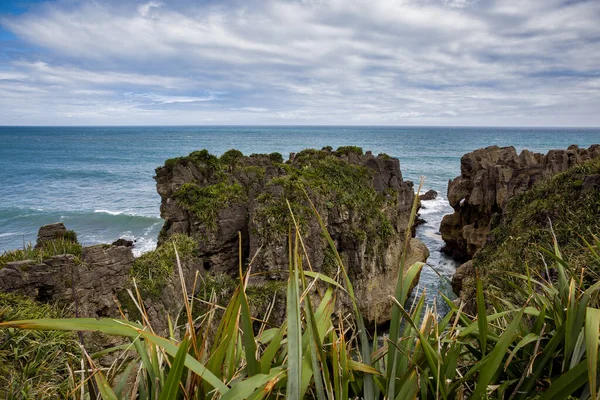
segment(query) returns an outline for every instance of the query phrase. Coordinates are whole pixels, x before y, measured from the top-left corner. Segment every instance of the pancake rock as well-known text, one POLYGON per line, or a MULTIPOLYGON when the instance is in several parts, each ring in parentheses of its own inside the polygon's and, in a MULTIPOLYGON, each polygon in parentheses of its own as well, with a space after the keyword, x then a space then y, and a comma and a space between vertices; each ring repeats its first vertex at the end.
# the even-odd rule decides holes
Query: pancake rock
POLYGON ((454 210, 453 214, 447 215, 443 218, 440 229, 445 245, 441 250, 458 260, 469 260, 485 244, 491 228, 498 223, 505 205, 509 199, 527 190, 541 179, 565 171, 575 165, 579 165, 590 159, 600 156, 600 145, 594 145, 587 149, 581 149, 573 144, 566 150, 551 150, 546 154, 536 153, 524 150, 518 155, 514 147, 502 147, 492 146, 465 154, 461 159, 461 175, 448 183, 448 200, 454 210))
MULTIPOLYGON (((169 160, 156 171, 157 190, 162 199, 161 216, 166 220, 159 237, 159 245, 175 234, 185 234, 196 240, 195 263, 207 275, 223 274, 233 276, 237 274, 240 237, 244 266, 252 260, 250 286, 256 290, 272 288, 276 282, 285 283, 287 269, 289 228, 294 226, 290 208, 300 229, 307 258, 313 269, 335 278, 339 267, 334 253, 324 238, 322 230, 308 200, 312 201, 322 218, 352 280, 362 314, 370 323, 388 321, 392 305, 388 296, 393 294, 398 276, 400 256, 404 248, 405 234, 413 231, 408 219, 415 195, 412 182, 403 180, 398 160, 383 154, 376 156, 357 147, 343 147, 338 149, 308 150, 292 155, 286 163, 279 153, 245 156, 235 150, 230 150, 218 158, 203 150, 181 158, 169 160)), ((409 262, 426 260, 429 251, 414 237, 407 248, 409 262)))

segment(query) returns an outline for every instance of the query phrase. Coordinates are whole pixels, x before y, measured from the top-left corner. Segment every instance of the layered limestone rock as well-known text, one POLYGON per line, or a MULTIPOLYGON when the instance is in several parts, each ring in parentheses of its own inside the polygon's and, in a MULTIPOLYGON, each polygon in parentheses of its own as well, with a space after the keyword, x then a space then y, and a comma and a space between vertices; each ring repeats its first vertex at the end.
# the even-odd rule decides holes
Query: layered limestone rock
POLYGON ((70 254, 53 256, 40 262, 36 260, 26 260, 7 263, 6 267, 0 269, 0 291, 16 293, 29 296, 43 302, 57 302, 67 305, 73 305, 73 313, 75 313, 75 303, 77 303, 77 314, 81 317, 118 317, 119 313, 115 301, 119 292, 128 285, 128 278, 129 270, 134 260, 133 254, 129 248, 125 247, 106 245, 95 245, 97 246, 84 247, 80 258, 70 254))
MULTIPOLYGON (((398 160, 385 155, 376 156, 353 146, 338 149, 308 150, 292 155, 286 163, 279 154, 244 156, 234 149, 217 158, 205 151, 194 152, 187 157, 169 160, 156 173, 157 189, 162 198, 161 215, 166 222, 159 236, 160 244, 174 234, 183 233, 198 242, 196 257, 204 273, 237 275, 240 231, 241 235, 242 258, 245 264, 252 260, 252 286, 256 288, 271 286, 273 282, 285 282, 287 269, 289 228, 294 225, 289 209, 293 211, 302 235, 304 248, 312 269, 333 277, 339 272, 336 258, 324 238, 322 230, 307 198, 313 202, 324 222, 351 277, 362 313, 369 322, 382 322, 389 319, 391 304, 389 296, 393 294, 398 275, 400 255, 404 249, 404 239, 409 226, 409 215, 414 198, 413 183, 403 180, 398 160)), ((409 261, 425 261, 429 252, 418 240, 412 239, 407 250, 409 261)))
POLYGON ((540 248, 553 249, 555 239, 560 248, 564 260, 574 267, 583 265, 597 277, 596 264, 591 260, 581 237, 598 231, 600 227, 599 213, 600 195, 600 145, 595 145, 586 150, 581 150, 573 146, 566 151, 552 151, 545 156, 538 155, 539 163, 530 164, 528 169, 515 169, 513 180, 508 183, 509 188, 520 188, 511 192, 511 196, 506 195, 506 182, 497 183, 495 187, 504 190, 500 210, 492 217, 487 230, 482 230, 485 237, 471 260, 461 265, 452 278, 453 291, 459 296, 466 312, 475 312, 476 281, 481 279, 484 290, 491 296, 501 296, 517 303, 521 300, 512 285, 523 284, 517 279, 512 279, 510 273, 524 274, 526 265, 531 276, 542 275, 548 272, 549 265, 542 255, 540 248), (531 187, 527 188, 525 184, 519 185, 515 182, 529 182, 531 187), (565 172, 560 171, 570 165, 565 172))
POLYGON ((448 199, 454 210, 453 214, 447 215, 443 218, 440 229, 445 245, 442 250, 457 260, 469 260, 485 243, 490 229, 498 220, 507 201, 516 195, 524 192, 541 179, 565 171, 575 165, 579 165, 590 159, 600 156, 600 145, 594 145, 587 149, 581 149, 574 145, 565 150, 551 150, 546 154, 534 153, 524 149, 519 155, 513 147, 500 147, 494 146, 476 150, 466 154, 461 159, 461 175, 448 183, 448 199))

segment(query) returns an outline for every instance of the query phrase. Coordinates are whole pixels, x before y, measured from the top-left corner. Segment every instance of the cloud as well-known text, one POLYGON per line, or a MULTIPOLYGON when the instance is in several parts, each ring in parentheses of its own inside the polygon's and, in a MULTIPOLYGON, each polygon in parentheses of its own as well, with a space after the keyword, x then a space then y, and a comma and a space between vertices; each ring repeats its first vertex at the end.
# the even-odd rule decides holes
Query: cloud
POLYGON ((180 1, 125 2, 88 0, 81 2, 58 1, 46 3, 23 14, 2 19, 2 26, 16 35, 28 51, 16 53, 0 48, 0 117, 5 124, 79 124, 252 123, 369 124, 510 125, 600 125, 600 116, 594 110, 600 109, 600 2, 548 0, 544 2, 508 0, 479 1, 467 0, 416 0, 228 1, 197 4, 180 1))

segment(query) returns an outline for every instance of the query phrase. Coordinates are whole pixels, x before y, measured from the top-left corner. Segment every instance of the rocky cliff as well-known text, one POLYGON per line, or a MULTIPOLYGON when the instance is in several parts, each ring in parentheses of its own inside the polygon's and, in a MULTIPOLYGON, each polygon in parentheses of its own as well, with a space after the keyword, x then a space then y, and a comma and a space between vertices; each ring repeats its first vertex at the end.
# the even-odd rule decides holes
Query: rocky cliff
MULTIPOLYGON (((398 160, 385 155, 375 156, 356 147, 344 147, 339 149, 307 150, 292 155, 286 163, 280 154, 243 156, 239 151, 230 150, 218 158, 203 150, 181 158, 169 160, 156 173, 157 188, 162 200, 161 216, 166 220, 158 241, 163 242, 175 234, 186 234, 198 243, 195 252, 196 262, 207 274, 236 275, 238 268, 238 231, 242 239, 242 258, 246 264, 252 259, 252 287, 266 290, 276 282, 283 282, 287 277, 279 271, 287 269, 289 227, 293 225, 287 202, 299 224, 309 263, 314 270, 333 276, 338 273, 338 264, 323 237, 322 232, 306 198, 311 198, 324 221, 350 274, 363 315, 371 322, 388 320, 392 303, 387 296, 393 294, 397 278, 400 254, 404 250, 403 239, 409 224, 410 209, 414 198, 413 183, 403 180, 398 160)), ((428 257, 427 248, 414 238, 408 250, 408 262, 423 261, 428 257)))
MULTIPOLYGON (((557 273, 553 266, 553 259, 541 249, 553 251, 555 239, 563 259, 581 279, 590 279, 593 284, 600 275, 600 266, 583 239, 591 243, 600 232, 600 156, 578 165, 573 166, 566 171, 541 179, 529 189, 506 200, 499 221, 487 236, 486 242, 473 258, 458 268, 452 280, 453 289, 465 303, 465 311, 474 311, 476 276, 480 279, 489 298, 496 296, 519 304, 527 300, 519 298, 519 294, 514 285, 522 285, 522 281, 511 278, 510 273, 521 274, 529 273, 535 279, 548 279, 548 274, 557 273)), ((577 152, 579 158, 573 157, 573 161, 597 154, 598 146, 594 146, 586 152, 577 152)))
POLYGON ((461 159, 461 175, 448 183, 448 199, 455 212, 443 218, 440 229, 445 244, 443 251, 459 260, 469 260, 484 245, 491 228, 497 223, 508 200, 532 187, 539 180, 564 171, 575 165, 579 165, 590 159, 600 156, 600 145, 594 145, 587 149, 581 149, 576 146, 571 146, 566 150, 551 150, 546 154, 534 153, 524 149, 519 155, 513 147, 500 147, 494 146, 476 150, 466 154, 461 159))

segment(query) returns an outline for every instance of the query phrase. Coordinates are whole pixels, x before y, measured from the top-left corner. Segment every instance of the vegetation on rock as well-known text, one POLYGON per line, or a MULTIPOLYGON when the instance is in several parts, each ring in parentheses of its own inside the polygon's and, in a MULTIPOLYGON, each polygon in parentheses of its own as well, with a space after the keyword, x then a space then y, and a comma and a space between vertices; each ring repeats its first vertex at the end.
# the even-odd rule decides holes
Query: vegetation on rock
POLYGON ((25 246, 24 248, 11 251, 7 251, 0 255, 0 268, 3 268, 8 262, 31 260, 40 264, 43 260, 53 256, 60 255, 71 254, 80 257, 82 250, 82 246, 69 238, 61 238, 58 239, 47 241, 42 248, 35 248, 31 243, 25 246))
POLYGON ((157 296, 166 282, 174 273, 174 266, 176 261, 175 248, 176 247, 180 258, 184 260, 188 259, 195 254, 197 243, 191 238, 182 234, 177 234, 171 236, 167 241, 156 249, 152 251, 145 253, 136 259, 130 271, 130 276, 135 279, 141 293, 145 296, 157 296))
POLYGON ((196 215, 207 228, 213 230, 216 228, 216 222, 219 211, 233 204, 243 202, 247 199, 245 193, 241 185, 237 182, 230 184, 224 182, 220 182, 212 185, 201 187, 193 183, 185 183, 178 191, 174 193, 173 198, 196 215))
MULTIPOLYGON (((547 267, 552 260, 541 248, 552 248, 555 239, 561 250, 563 259, 570 265, 578 268, 572 272, 594 282, 600 278, 600 264, 585 242, 593 236, 600 234, 600 158, 597 158, 537 183, 527 191, 509 200, 497 226, 493 229, 485 246, 477 252, 473 260, 473 265, 483 283, 485 289, 505 299, 511 293, 518 293, 513 286, 519 279, 506 280, 507 273, 525 274, 525 268, 533 276, 554 276, 557 270, 547 267)), ((474 293, 475 277, 471 277, 463 286, 474 293)))

